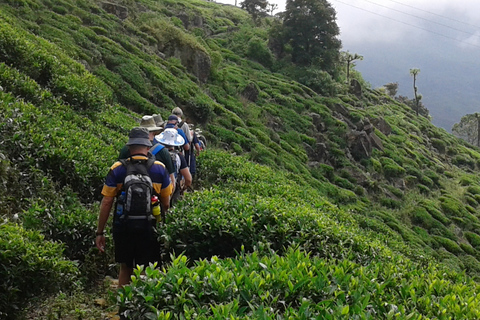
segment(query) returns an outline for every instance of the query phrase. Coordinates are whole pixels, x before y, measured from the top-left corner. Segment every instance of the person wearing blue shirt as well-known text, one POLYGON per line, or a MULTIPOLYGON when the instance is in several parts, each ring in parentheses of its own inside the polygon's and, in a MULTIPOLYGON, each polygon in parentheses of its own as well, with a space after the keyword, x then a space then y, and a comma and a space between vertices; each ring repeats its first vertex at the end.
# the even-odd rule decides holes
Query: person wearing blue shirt
POLYGON ((167 120, 167 122, 165 125, 165 129, 174 128, 176 129, 179 135, 183 138, 185 142, 183 145, 183 150, 188 151, 190 148, 190 139, 188 138, 183 130, 177 127, 178 121, 178 117, 174 115, 170 115, 167 120))

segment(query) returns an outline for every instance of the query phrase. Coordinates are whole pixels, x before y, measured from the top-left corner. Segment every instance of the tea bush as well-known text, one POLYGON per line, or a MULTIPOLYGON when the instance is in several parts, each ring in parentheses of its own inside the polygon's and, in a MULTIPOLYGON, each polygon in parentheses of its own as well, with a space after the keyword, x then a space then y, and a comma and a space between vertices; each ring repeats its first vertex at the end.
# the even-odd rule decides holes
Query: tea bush
POLYGON ((39 232, 26 230, 20 226, 3 222, 0 226, 0 245, 2 249, 0 257, 0 275, 2 279, 0 286, 0 318, 8 318, 25 304, 26 300, 31 297, 53 292, 58 290, 71 288, 79 276, 76 264, 72 261, 67 260, 62 256, 63 248, 61 244, 47 241, 39 232))
POLYGON ((147 266, 145 270, 146 278, 140 278, 141 268, 136 269, 132 283, 120 291, 119 298, 126 315, 132 319, 155 318, 159 319, 200 317, 205 318, 214 317, 244 319, 258 318, 267 319, 290 318, 301 319, 305 317, 327 319, 356 318, 367 319, 416 318, 459 317, 463 319, 476 319, 480 314, 475 306, 480 302, 474 293, 479 289, 478 284, 472 280, 439 268, 432 264, 421 267, 409 260, 394 255, 390 261, 382 263, 374 262, 364 267, 346 260, 334 261, 313 257, 301 250, 289 248, 283 257, 259 247, 256 253, 250 254, 241 251, 238 257, 223 260, 213 257, 209 260, 198 260, 190 268, 186 256, 173 256, 171 265, 166 269, 159 270, 147 266))

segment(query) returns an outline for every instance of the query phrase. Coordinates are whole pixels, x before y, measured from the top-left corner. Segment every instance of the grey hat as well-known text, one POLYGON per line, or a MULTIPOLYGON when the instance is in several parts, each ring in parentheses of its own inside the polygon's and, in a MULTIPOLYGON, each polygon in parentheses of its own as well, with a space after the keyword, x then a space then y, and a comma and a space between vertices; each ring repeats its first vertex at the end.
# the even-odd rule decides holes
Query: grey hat
POLYGON ((167 146, 181 146, 185 144, 185 142, 184 138, 180 135, 179 135, 177 130, 173 128, 168 128, 154 138, 160 143, 167 146))
POLYGON ((164 122, 161 115, 159 114, 153 114, 152 116, 154 119, 156 126, 159 127, 163 126, 164 122))
POLYGON ((140 125, 140 127, 143 127, 148 129, 148 131, 158 131, 162 130, 162 128, 156 125, 154 117, 150 115, 145 115, 144 117, 143 115, 140 125))
POLYGON ((181 117, 183 116, 183 112, 181 108, 177 107, 176 107, 172 110, 172 114, 176 115, 177 116, 181 117))
POLYGON ((149 132, 147 128, 141 127, 135 127, 130 131, 129 135, 129 139, 126 145, 128 146, 135 145, 141 145, 150 147, 153 145, 152 144, 149 139, 149 132))

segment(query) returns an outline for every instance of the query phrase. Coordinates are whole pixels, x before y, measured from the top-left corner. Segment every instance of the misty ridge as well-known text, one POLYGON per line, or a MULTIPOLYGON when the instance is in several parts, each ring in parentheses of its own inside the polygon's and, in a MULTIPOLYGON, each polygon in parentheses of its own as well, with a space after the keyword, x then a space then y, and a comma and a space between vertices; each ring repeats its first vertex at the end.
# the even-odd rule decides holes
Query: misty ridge
POLYGON ((356 13, 362 15, 357 20, 360 26, 356 31, 350 22, 339 20, 342 41, 344 49, 364 55, 364 60, 357 63, 356 67, 374 89, 392 82, 399 82, 398 94, 410 97, 414 95, 409 69, 420 68, 417 86, 419 91, 423 96, 422 100, 432 117, 432 123, 450 132, 454 124, 460 122, 461 116, 479 111, 480 94, 478 90, 477 76, 479 71, 476 61, 480 47, 477 32, 479 24, 474 17, 468 17, 478 3, 466 1, 453 4, 437 4, 429 6, 425 3, 410 3, 391 1, 381 4, 386 7, 370 6, 372 12, 381 9, 379 15, 338 4, 337 7, 339 19, 349 17, 343 11, 350 8, 349 14, 356 13), (369 27, 363 29, 364 25, 369 27))

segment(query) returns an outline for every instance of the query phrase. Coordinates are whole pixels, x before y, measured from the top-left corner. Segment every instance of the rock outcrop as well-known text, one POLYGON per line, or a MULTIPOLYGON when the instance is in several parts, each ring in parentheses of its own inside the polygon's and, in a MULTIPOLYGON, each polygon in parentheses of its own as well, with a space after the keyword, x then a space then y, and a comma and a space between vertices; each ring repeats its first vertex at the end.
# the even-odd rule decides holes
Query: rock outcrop
POLYGON ((194 48, 187 44, 170 43, 163 48, 163 52, 167 58, 172 57, 178 58, 188 71, 197 77, 200 82, 205 83, 210 75, 211 61, 210 56, 205 52, 199 49, 194 48))
POLYGON ((102 2, 101 5, 102 7, 105 11, 118 17, 119 19, 124 20, 129 17, 128 16, 128 8, 111 2, 102 2))

